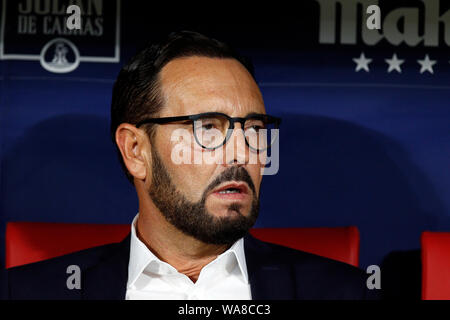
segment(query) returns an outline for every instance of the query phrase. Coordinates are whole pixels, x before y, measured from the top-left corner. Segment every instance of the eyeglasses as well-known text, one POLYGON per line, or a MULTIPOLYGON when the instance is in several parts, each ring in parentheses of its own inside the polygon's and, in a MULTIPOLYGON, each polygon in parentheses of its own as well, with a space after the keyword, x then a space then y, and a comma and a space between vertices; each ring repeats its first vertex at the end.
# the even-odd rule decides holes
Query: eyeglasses
POLYGON ((209 112, 192 115, 172 117, 154 118, 144 119, 136 124, 137 128, 148 123, 165 124, 175 122, 187 121, 192 122, 194 136, 197 143, 204 149, 213 150, 225 145, 231 136, 236 122, 240 123, 244 133, 246 144, 250 149, 260 152, 269 149, 278 136, 278 129, 282 119, 264 114, 250 114, 244 118, 238 117, 231 117, 225 114, 216 112, 209 112))

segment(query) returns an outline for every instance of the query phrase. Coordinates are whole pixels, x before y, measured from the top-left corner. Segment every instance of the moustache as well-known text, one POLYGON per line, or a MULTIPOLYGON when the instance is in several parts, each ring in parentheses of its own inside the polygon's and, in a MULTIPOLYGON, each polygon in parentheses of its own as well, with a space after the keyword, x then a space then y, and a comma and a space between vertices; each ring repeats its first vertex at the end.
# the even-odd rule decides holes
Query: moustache
POLYGON ((238 181, 246 182, 252 191, 255 196, 256 190, 253 182, 247 170, 243 167, 239 167, 233 166, 223 172, 217 177, 213 181, 206 189, 204 195, 211 191, 219 185, 225 182, 230 181, 235 181, 240 182, 238 181))

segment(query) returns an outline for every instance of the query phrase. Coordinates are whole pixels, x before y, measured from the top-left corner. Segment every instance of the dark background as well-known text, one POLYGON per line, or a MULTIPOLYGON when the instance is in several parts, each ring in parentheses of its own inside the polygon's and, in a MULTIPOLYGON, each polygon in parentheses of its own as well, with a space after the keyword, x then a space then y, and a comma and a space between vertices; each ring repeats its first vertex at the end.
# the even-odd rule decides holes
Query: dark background
MULTIPOLYGON (((360 36, 362 11, 358 11, 358 41, 356 45, 320 44, 318 40, 320 15, 318 1, 306 0, 291 8, 258 7, 243 9, 220 4, 197 12, 196 8, 144 6, 136 1, 121 1, 120 63, 82 62, 74 72, 56 75, 43 69, 37 61, 0 60, 0 183, 1 263, 4 263, 4 228, 7 221, 75 222, 86 223, 130 223, 137 211, 137 200, 133 189, 121 171, 108 131, 112 85, 122 65, 148 42, 156 41, 171 31, 187 29, 198 31, 228 43, 253 60, 257 80, 264 97, 267 113, 282 117, 280 168, 278 175, 263 178, 261 212, 256 227, 305 227, 357 225, 361 234, 360 266, 364 268, 372 264, 382 265, 382 284, 389 294, 417 297, 420 289, 420 235, 423 230, 450 231, 450 62, 449 45, 444 42, 444 32, 450 33, 450 25, 441 24, 439 47, 426 47, 422 42, 416 46, 394 45, 384 40, 373 46, 363 44, 360 36), (420 74, 418 60, 426 55, 437 61, 433 73, 420 74), (392 57, 394 52, 403 60, 402 73, 388 72, 385 60, 392 57), (369 72, 355 70, 354 59, 362 53, 373 60, 369 72)), ((392 10, 402 7, 419 8, 419 29, 423 33, 424 7, 422 1, 380 1, 383 17, 392 10)), ((440 14, 450 9, 447 2, 440 0, 440 14)), ((82 49, 84 40, 69 38, 82 49)), ((339 22, 335 33, 339 41, 339 22)), ((86 42, 92 47, 92 38, 86 42)))

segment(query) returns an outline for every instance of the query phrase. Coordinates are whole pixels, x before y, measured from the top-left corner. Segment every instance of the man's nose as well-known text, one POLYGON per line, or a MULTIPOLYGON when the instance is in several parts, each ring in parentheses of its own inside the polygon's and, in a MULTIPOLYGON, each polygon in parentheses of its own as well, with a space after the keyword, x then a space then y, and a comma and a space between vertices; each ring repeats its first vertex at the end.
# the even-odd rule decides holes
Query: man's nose
POLYGON ((248 164, 249 158, 249 150, 246 144, 245 138, 245 134, 243 128, 240 123, 236 123, 230 137, 225 145, 225 165, 244 165, 248 164))

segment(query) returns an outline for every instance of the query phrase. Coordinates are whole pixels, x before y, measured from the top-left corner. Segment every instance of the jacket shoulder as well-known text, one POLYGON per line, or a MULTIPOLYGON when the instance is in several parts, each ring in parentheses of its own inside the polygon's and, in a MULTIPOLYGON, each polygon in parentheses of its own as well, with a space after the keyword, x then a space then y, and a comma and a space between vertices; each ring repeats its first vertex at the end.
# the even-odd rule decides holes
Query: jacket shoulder
POLYGON ((366 283, 368 275, 362 270, 349 264, 324 257, 318 255, 263 241, 248 236, 245 240, 248 245, 248 249, 252 252, 252 259, 254 264, 261 266, 269 264, 275 264, 281 266, 290 271, 292 277, 295 285, 296 296, 301 298, 314 300, 319 299, 378 299, 379 297, 377 290, 369 290, 366 283))
POLYGON ((120 243, 115 243, 95 247, 37 262, 7 269, 4 274, 6 285, 3 289, 3 293, 6 299, 79 299, 81 290, 73 289, 69 289, 67 283, 68 278, 76 272, 73 266, 83 274, 84 271, 96 265, 110 256, 118 247, 120 243))

